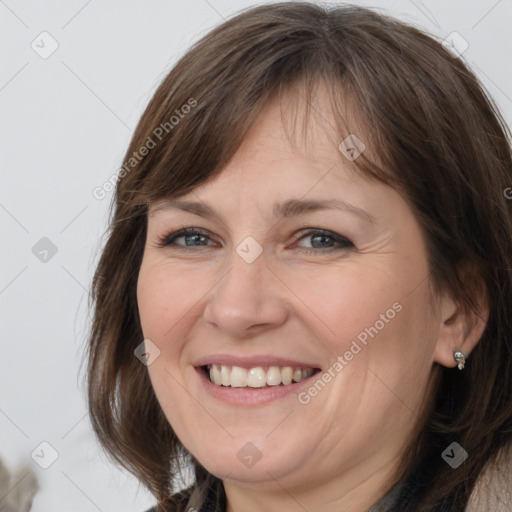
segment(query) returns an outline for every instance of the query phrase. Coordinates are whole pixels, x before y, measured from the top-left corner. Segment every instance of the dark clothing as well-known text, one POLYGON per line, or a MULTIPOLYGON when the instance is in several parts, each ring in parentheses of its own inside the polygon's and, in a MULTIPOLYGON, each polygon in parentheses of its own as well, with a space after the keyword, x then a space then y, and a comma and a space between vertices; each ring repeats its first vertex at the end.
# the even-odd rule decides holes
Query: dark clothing
MULTIPOLYGON (((212 485, 209 486, 201 506, 200 509, 195 508, 191 506, 184 508, 183 512, 225 512, 226 508, 225 492, 219 492, 222 485, 218 481, 214 481, 212 485)), ((156 506, 146 511, 147 512, 156 512, 156 506)), ((190 490, 188 492, 190 495, 190 490)))
MULTIPOLYGON (((407 497, 412 489, 414 488, 414 484, 410 478, 397 484, 377 503, 370 508, 367 512, 390 512, 407 510, 402 506, 406 505, 407 497)), ((225 496, 223 492, 219 493, 217 483, 213 484, 208 489, 204 500, 201 507, 197 512, 225 512, 226 508, 225 496), (216 498, 220 493, 220 499, 216 498)), ((146 511, 147 512, 156 512, 156 506, 146 511)), ((191 508, 187 508, 182 512, 191 512, 195 509, 191 508)))

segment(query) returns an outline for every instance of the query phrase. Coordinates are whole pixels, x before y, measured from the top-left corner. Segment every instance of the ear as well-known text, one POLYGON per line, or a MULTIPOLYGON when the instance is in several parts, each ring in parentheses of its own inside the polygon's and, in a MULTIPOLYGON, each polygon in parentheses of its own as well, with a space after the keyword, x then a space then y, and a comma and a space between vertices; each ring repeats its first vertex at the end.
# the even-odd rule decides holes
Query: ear
MULTIPOLYGON (((467 358, 480 340, 487 325, 489 314, 489 299, 485 290, 485 286, 480 286, 476 302, 476 310, 464 310, 452 297, 444 296, 440 302, 440 328, 434 354, 434 360, 443 366, 450 368, 456 367, 457 363, 454 357, 455 350, 462 352, 467 358)), ((474 279, 478 277, 466 267, 464 273, 464 279, 474 279)))

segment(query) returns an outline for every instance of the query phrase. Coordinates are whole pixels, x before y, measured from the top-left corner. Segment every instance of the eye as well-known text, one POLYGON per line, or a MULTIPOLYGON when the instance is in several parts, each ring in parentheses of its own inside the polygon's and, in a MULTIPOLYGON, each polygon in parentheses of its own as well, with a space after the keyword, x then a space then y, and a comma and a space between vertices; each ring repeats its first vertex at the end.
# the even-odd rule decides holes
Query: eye
MULTIPOLYGON (((291 248, 298 247, 299 252, 311 254, 315 253, 337 251, 355 247, 351 241, 344 237, 330 231, 318 229, 311 230, 303 232, 298 241, 309 240, 313 247, 307 248, 297 243, 291 248)), ((167 234, 159 238, 157 246, 162 248, 173 245, 178 249, 182 249, 212 245, 207 242, 212 240, 205 231, 195 228, 184 228, 183 229, 167 234), (177 243, 182 239, 185 243, 177 243)))
POLYGON ((298 241, 306 240, 310 242, 313 247, 311 248, 304 248, 304 246, 298 245, 301 247, 300 252, 309 253, 313 253, 337 251, 355 247, 351 241, 344 237, 330 231, 317 229, 313 230, 310 230, 302 234, 298 241))
POLYGON ((174 245, 186 247, 194 247, 208 245, 204 242, 211 238, 204 231, 193 228, 183 228, 181 230, 167 234, 160 238, 158 242, 159 247, 165 247, 170 245, 174 245), (175 242, 180 239, 184 239, 185 244, 175 242))

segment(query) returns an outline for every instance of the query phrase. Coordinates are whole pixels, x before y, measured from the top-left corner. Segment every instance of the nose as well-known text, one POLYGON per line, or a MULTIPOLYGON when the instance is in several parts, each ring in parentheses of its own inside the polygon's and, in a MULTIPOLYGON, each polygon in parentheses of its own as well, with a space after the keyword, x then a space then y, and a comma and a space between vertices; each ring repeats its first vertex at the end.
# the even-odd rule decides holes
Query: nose
POLYGON ((235 253, 232 259, 232 265, 229 271, 215 287, 208 299, 203 315, 206 322, 226 335, 236 338, 242 339, 260 334, 280 326, 285 322, 289 314, 285 299, 283 286, 268 267, 262 257, 251 263, 247 263, 235 253))

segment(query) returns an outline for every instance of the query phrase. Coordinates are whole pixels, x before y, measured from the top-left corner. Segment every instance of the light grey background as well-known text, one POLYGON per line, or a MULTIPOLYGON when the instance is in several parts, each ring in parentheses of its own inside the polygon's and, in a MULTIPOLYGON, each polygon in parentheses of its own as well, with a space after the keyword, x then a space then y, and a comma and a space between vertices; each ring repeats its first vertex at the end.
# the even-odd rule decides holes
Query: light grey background
MULTIPOLYGON (((83 373, 78 374, 88 327, 87 294, 106 223, 111 191, 100 201, 93 196, 93 190, 117 172, 133 130, 155 88, 179 56, 202 35, 235 12, 257 2, 228 0, 150 1, 43 1, 0 0, 0 138, 2 257, 0 284, 1 331, 0 456, 12 470, 26 464, 35 470, 41 489, 34 500, 33 511, 116 512, 141 512, 154 503, 152 498, 133 478, 111 465, 97 445, 86 414, 83 373), (51 462, 52 451, 40 442, 48 442, 59 456, 46 470, 39 467, 30 456, 44 464, 51 462), (53 38, 59 46, 46 60, 39 55, 50 50, 53 38), (58 251, 53 255, 43 238, 48 238, 58 251), (44 30, 52 36, 39 36, 44 30)), ((469 44, 462 56, 482 79, 503 112, 508 123, 512 120, 512 69, 510 62, 512 43, 512 0, 424 0, 352 2, 385 9, 393 15, 425 28, 443 39, 455 31, 469 44)))

